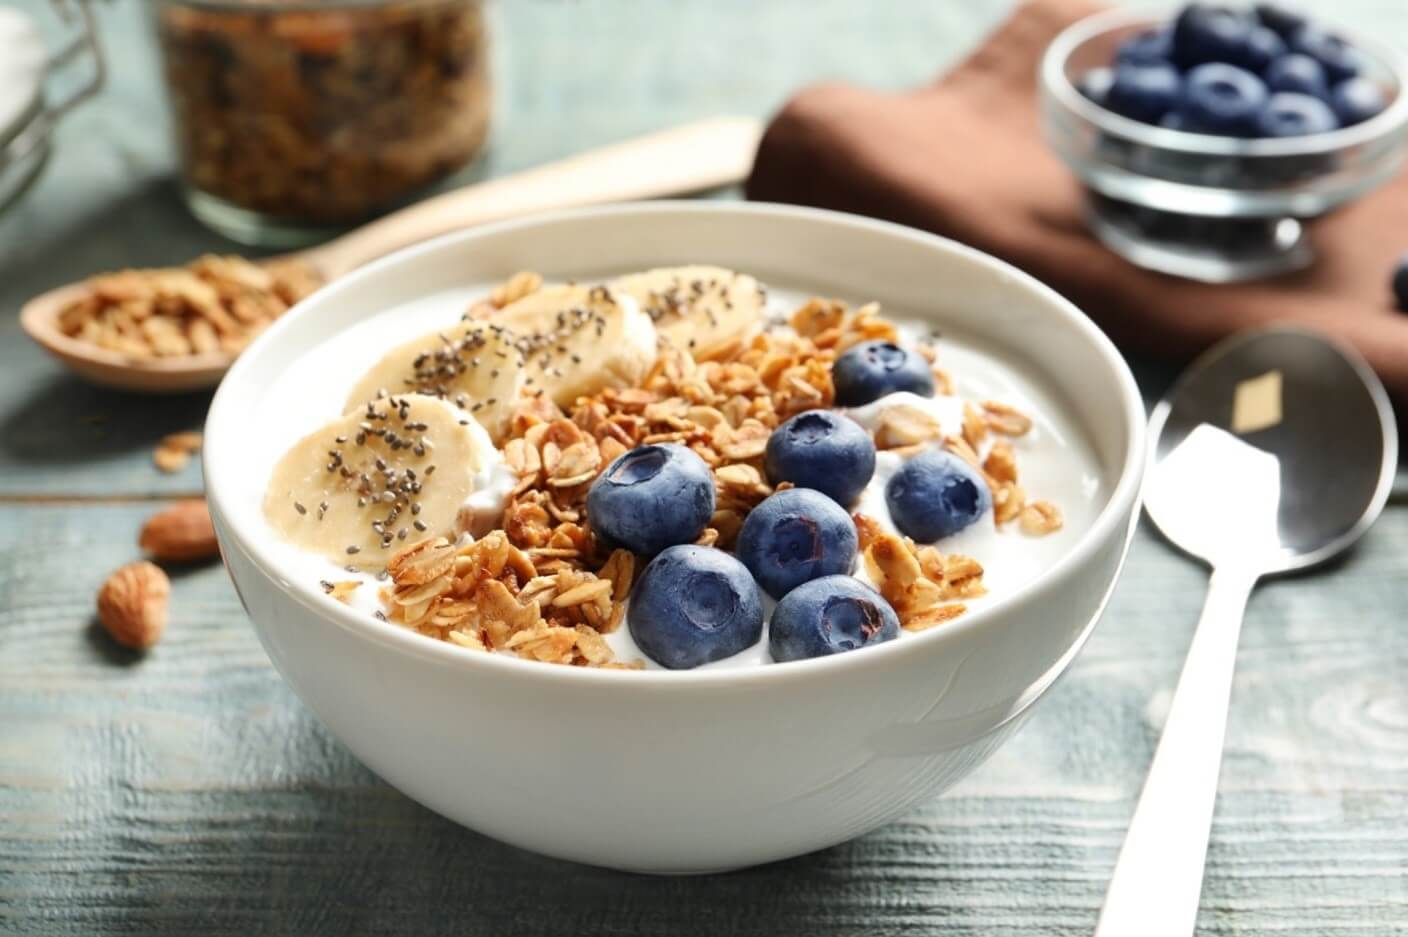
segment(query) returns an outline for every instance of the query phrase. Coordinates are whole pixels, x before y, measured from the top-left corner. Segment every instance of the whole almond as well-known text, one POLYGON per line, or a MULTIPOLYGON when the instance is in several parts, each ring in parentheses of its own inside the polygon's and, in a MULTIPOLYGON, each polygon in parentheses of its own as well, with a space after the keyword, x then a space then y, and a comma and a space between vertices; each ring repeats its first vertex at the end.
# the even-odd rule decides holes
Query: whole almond
POLYGON ((212 558, 219 554, 215 533, 205 501, 201 499, 190 499, 177 502, 149 518, 142 529, 139 538, 139 547, 158 560, 170 562, 190 562, 212 558))
POLYGON ((170 585, 168 577, 160 568, 149 562, 141 561, 124 566, 112 573, 100 588, 97 598, 97 610, 100 622, 114 640, 125 647, 139 650, 151 647, 159 641, 165 629, 170 585))

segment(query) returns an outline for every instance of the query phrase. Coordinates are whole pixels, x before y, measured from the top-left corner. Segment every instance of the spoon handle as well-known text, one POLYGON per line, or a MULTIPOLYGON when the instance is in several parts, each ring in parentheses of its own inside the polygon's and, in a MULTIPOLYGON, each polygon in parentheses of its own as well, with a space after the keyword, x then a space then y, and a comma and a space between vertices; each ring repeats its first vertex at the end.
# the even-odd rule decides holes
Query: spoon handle
POLYGON ((1115 868, 1096 930, 1096 937, 1188 937, 1194 933, 1209 834, 1214 809, 1238 639, 1246 603, 1259 574, 1244 568, 1214 569, 1201 618, 1197 625, 1158 746, 1115 868))
POLYGON ((472 225, 549 210, 692 193, 743 181, 748 175, 762 130, 760 122, 751 118, 717 116, 571 156, 560 161, 451 191, 393 213, 304 254, 329 280, 405 246, 472 225))

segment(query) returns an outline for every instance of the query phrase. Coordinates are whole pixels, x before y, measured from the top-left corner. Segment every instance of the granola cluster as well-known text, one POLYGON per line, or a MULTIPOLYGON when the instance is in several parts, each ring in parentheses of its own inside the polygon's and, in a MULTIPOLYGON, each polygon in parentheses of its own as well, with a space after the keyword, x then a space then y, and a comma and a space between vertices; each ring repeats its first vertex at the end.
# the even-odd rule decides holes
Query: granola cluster
POLYGON ((945 555, 934 546, 917 546, 912 540, 888 533, 874 518, 858 513, 852 516, 857 527, 864 566, 871 581, 894 609, 903 628, 910 631, 922 631, 958 617, 966 611, 966 605, 955 600, 979 597, 985 593, 982 565, 974 558, 958 554, 945 555))
POLYGON ((388 619, 426 635, 477 650, 508 650, 532 660, 589 666, 638 668, 641 663, 617 664, 603 636, 619 627, 635 570, 635 558, 625 550, 613 551, 595 573, 562 565, 553 572, 541 572, 535 557, 513 545, 504 531, 496 531, 477 541, 457 548, 441 538, 423 541, 398 553, 387 566, 391 582, 382 595, 389 608, 388 619))
POLYGON ((244 209, 298 222, 339 223, 353 222, 458 169, 480 149, 486 136, 491 102, 482 0, 416 0, 396 3, 316 5, 249 0, 218 5, 174 1, 158 5, 157 22, 181 159, 190 186, 244 209))
MULTIPOLYGON (((566 413, 539 391, 526 395, 514 413, 502 454, 518 478, 505 509, 501 529, 458 549, 442 538, 416 543, 397 554, 388 568, 390 584, 381 591, 389 619, 435 638, 482 650, 510 650, 534 660, 589 666, 639 666, 639 662, 617 663, 602 636, 618 628, 641 559, 624 550, 605 550, 593 535, 585 504, 590 485, 614 459, 640 444, 677 443, 693 450, 713 469, 717 507, 698 543, 731 549, 748 512, 775 491, 762 469, 767 438, 781 422, 801 411, 833 405, 831 366, 838 354, 860 341, 900 338, 873 303, 853 310, 838 302, 812 299, 782 322, 703 357, 663 342, 656 362, 637 385, 582 398, 566 413)), ((914 407, 887 407, 875 435, 878 448, 908 454, 938 442, 976 467, 992 490, 998 525, 1017 520, 1028 534, 1048 533, 1062 526, 1059 509, 1045 501, 1028 501, 1019 483, 1012 439, 1031 430, 1030 419, 997 400, 966 404, 961 435, 946 436, 931 415, 914 407)), ((922 631, 964 614, 966 600, 984 595, 983 568, 977 560, 891 535, 875 518, 854 514, 866 573, 909 631, 922 631)), ((537 289, 542 278, 522 273, 495 291, 486 304, 496 308, 537 289)), ((952 393, 950 376, 933 365, 940 391, 952 393)), ((931 362, 937 359, 932 347, 921 347, 931 362)))
POLYGON ((138 360, 216 353, 234 356, 289 307, 322 284, 314 269, 298 261, 278 261, 259 266, 237 256, 205 255, 183 268, 131 269, 98 276, 88 280, 86 293, 59 312, 58 326, 65 335, 138 360))

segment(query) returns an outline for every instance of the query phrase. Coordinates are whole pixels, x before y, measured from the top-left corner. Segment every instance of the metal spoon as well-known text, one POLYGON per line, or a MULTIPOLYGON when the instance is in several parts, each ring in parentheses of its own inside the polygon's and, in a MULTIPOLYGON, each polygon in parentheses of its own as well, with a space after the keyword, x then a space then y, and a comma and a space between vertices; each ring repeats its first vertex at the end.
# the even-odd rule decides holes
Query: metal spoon
POLYGON ((1150 422, 1154 467, 1146 483, 1145 506, 1160 531, 1175 545, 1213 567, 1208 593, 1148 776, 1115 869, 1096 931, 1097 937, 1187 937, 1194 932, 1215 798, 1240 626, 1249 594, 1261 576, 1300 570, 1324 562, 1349 547, 1372 525, 1388 498, 1397 462, 1397 434, 1391 406, 1381 383, 1358 355, 1305 331, 1280 327, 1238 335, 1199 357, 1155 409, 1150 422))

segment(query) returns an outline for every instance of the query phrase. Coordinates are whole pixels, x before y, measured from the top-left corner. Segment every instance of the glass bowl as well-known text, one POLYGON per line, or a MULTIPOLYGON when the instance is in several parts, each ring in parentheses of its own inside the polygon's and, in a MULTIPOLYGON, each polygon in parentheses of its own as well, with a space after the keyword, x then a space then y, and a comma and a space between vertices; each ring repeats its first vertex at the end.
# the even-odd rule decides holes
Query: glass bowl
POLYGON ((1232 282, 1271 276, 1309 265, 1315 259, 1305 223, 1365 194, 1389 180, 1402 167, 1408 127, 1408 67, 1401 56, 1377 43, 1339 31, 1361 50, 1364 76, 1384 87, 1390 100, 1389 108, 1371 120, 1328 133, 1291 138, 1245 139, 1190 133, 1137 122, 1107 110, 1081 94, 1074 83, 1089 68, 1112 65, 1117 46, 1131 35, 1164 24, 1166 18, 1115 10, 1086 18, 1065 29, 1049 46, 1040 68, 1041 117, 1048 144, 1086 186, 1091 229, 1109 248, 1137 265, 1175 275, 1210 282, 1232 282))

